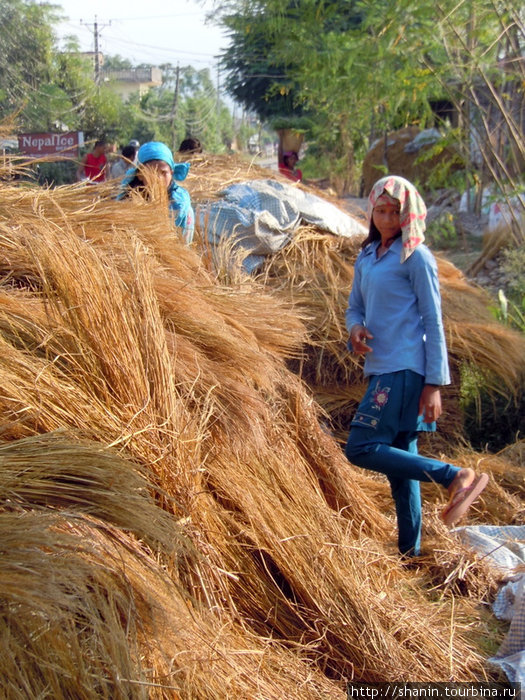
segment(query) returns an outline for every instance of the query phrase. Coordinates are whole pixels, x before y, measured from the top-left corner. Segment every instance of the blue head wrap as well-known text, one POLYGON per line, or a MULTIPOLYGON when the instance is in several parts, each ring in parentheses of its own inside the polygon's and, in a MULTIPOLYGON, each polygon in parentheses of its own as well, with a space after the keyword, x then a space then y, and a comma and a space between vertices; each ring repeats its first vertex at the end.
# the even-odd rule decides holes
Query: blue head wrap
POLYGON ((190 162, 176 163, 168 146, 161 142, 150 141, 144 144, 139 148, 137 155, 138 167, 129 168, 123 178, 117 200, 123 199, 126 195, 128 185, 133 181, 139 166, 153 160, 158 160, 168 163, 173 173, 173 178, 168 190, 170 201, 170 206, 175 216, 175 224, 184 229, 187 240, 191 242, 193 236, 194 216, 189 193, 181 186, 176 185, 174 180, 181 181, 185 179, 190 168, 190 162))
POLYGON ((153 160, 160 160, 165 162, 169 165, 173 172, 173 176, 175 180, 180 181, 184 180, 188 173, 190 167, 190 163, 175 163, 171 150, 164 143, 155 141, 144 143, 139 149, 137 155, 137 160, 139 164, 143 164, 153 160))

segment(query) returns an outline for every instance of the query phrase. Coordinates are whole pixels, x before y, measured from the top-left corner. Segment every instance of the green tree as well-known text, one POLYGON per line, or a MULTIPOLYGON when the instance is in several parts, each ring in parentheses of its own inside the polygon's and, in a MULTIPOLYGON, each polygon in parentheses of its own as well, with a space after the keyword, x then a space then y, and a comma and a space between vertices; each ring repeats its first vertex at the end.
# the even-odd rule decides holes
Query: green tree
POLYGON ((56 51, 53 57, 53 85, 66 95, 69 101, 69 108, 65 102, 61 110, 54 104, 55 118, 71 130, 85 130, 84 117, 89 104, 96 94, 96 87, 93 80, 93 65, 91 59, 80 52, 77 38, 69 37, 63 51, 56 51))
POLYGON ((119 55, 115 55, 113 56, 105 56, 104 59, 103 68, 105 71, 116 70, 125 70, 133 68, 132 62, 128 59, 124 58, 119 55))
POLYGON ((0 118, 6 119, 16 113, 22 125, 30 125, 31 116, 44 109, 50 98, 57 97, 60 102, 64 98, 50 87, 53 72, 52 61, 54 41, 52 26, 56 18, 56 7, 48 4, 39 5, 21 0, 3 0, 0 4, 0 25, 2 29, 0 33, 0 118))
POLYGON ((255 8, 248 14, 246 5, 246 14, 235 13, 222 15, 222 22, 228 29, 230 44, 221 58, 221 67, 226 72, 225 87, 238 103, 243 105, 246 110, 254 113, 264 121, 278 115, 302 115, 302 106, 296 94, 296 89, 286 65, 273 54, 273 40, 268 34, 268 19, 259 8, 255 8))
MULTIPOLYGON (((465 159, 479 185, 478 194, 487 182, 497 185, 501 197, 523 190, 523 165, 525 161, 525 144, 523 138, 525 122, 525 67, 523 63, 523 51, 525 47, 525 11, 522 3, 511 0, 507 2, 484 2, 473 0, 457 7, 440 0, 435 5, 439 38, 446 60, 440 66, 425 57, 425 64, 439 81, 443 90, 456 107, 463 136, 462 146, 465 159)), ((514 223, 518 230, 522 228, 518 217, 514 223)), ((524 241, 522 234, 515 236, 518 243, 524 241)))
POLYGON ((219 153, 224 151, 233 138, 233 120, 229 109, 220 98, 208 69, 198 70, 190 66, 179 67, 166 64, 160 67, 164 73, 161 87, 154 88, 141 98, 135 96, 128 102, 134 115, 134 135, 142 141, 153 139, 162 140, 176 150, 183 139, 188 136, 198 137, 207 151, 219 153))
MULTIPOLYGON (((500 116, 517 153, 516 163, 523 154, 516 136, 520 133, 515 115, 523 105, 523 9, 517 0, 501 3, 494 0, 470 0, 460 3, 450 0, 412 2, 407 0, 297 0, 283 4, 281 0, 231 0, 218 18, 231 31, 240 51, 248 56, 251 49, 269 57, 271 65, 282 67, 287 76, 266 87, 262 99, 293 84, 294 101, 315 117, 317 154, 331 157, 331 172, 350 184, 353 152, 360 157, 367 149, 371 139, 389 130, 412 124, 424 127, 434 120, 430 105, 435 98, 449 97, 460 107, 466 122, 475 113, 487 137, 491 124, 498 122, 495 115, 491 121, 484 112, 481 94, 492 93, 491 105, 500 116), (519 95, 519 105, 503 111, 496 95, 505 96, 505 85, 519 95), (500 65, 502 56, 513 56, 514 69, 508 61, 504 70, 500 65), (257 44, 250 42, 252 27, 256 27, 257 44)), ((468 129, 464 132, 463 149, 469 151, 472 131, 468 129)), ((229 57, 236 54, 232 47, 229 57)))
POLYGON ((341 95, 347 66, 348 40, 363 22, 362 6, 357 2, 291 0, 286 3, 263 0, 256 2, 228 2, 219 19, 229 30, 231 45, 223 57, 223 65, 229 71, 227 85, 237 99, 248 109, 256 112, 261 119, 267 120, 274 116, 313 116, 314 127, 310 139, 310 153, 315 152, 318 163, 325 157, 327 168, 335 178, 339 170, 344 172, 347 180, 353 168, 354 137, 357 126, 355 117, 348 114, 348 95, 341 95), (345 105, 334 110, 337 96, 345 105), (327 80, 331 86, 327 92, 327 80))
MULTIPOLYGON (((134 136, 142 141, 154 138, 166 141, 175 148, 188 133, 201 139, 208 151, 223 152, 233 136, 233 119, 227 107, 220 97, 208 70, 198 71, 190 67, 178 68, 168 65, 164 66, 162 86, 141 97, 137 94, 125 103, 109 84, 95 85, 92 62, 80 52, 76 38, 70 36, 64 50, 57 51, 53 27, 60 17, 58 7, 47 3, 37 4, 31 0, 3 0, 0 4, 0 118, 15 118, 20 131, 82 130, 87 141, 102 137, 123 142, 134 136)), ((106 58, 106 68, 121 69, 132 67, 130 61, 119 56, 106 58)))
POLYGON ((73 39, 69 39, 65 51, 56 51, 53 27, 59 18, 58 7, 47 3, 38 4, 24 0, 3 0, 0 4, 0 20, 2 28, 0 35, 0 118, 16 118, 18 129, 28 131, 83 130, 87 139, 103 135, 111 138, 119 132, 123 118, 124 107, 121 100, 112 92, 103 88, 98 89, 93 80, 91 63, 78 51, 78 43, 73 39))
POLYGON ((231 143, 233 135, 233 125, 232 116, 228 108, 221 99, 213 80, 209 69, 196 70, 192 67, 187 67, 183 73, 181 83, 181 97, 180 114, 184 128, 177 135, 177 144, 184 138, 191 136, 198 138, 208 151, 217 153, 224 152, 227 144, 231 143))

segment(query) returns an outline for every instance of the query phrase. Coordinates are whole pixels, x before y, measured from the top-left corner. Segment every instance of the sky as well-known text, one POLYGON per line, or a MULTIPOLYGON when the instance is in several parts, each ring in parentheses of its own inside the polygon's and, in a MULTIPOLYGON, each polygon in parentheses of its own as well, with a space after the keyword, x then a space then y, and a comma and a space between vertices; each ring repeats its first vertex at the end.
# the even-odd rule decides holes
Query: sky
POLYGON ((143 62, 158 65, 167 62, 177 65, 191 65, 198 69, 209 67, 215 73, 217 62, 216 56, 229 43, 221 28, 205 22, 206 12, 211 10, 213 3, 209 0, 202 2, 195 0, 141 0, 89 0, 85 3, 78 0, 54 0, 54 4, 61 6, 68 19, 56 27, 60 38, 70 34, 77 36, 81 50, 94 51, 94 29, 97 22, 99 37, 99 50, 106 55, 118 55, 128 59, 135 65, 143 62))

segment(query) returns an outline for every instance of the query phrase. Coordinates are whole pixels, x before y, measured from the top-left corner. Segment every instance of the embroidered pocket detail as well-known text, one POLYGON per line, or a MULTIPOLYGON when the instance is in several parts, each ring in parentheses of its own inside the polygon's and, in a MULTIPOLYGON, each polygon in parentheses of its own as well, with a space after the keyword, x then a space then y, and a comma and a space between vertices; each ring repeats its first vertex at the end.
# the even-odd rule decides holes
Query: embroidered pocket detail
POLYGON ((380 411, 387 403, 389 398, 389 394, 391 387, 380 387, 378 381, 375 389, 372 394, 372 402, 371 409, 373 410, 380 411))
POLYGON ((378 379, 374 387, 369 387, 368 391, 360 405, 351 423, 352 426, 360 426, 366 428, 377 429, 380 423, 382 411, 388 403, 391 387, 387 386, 382 386, 378 379))

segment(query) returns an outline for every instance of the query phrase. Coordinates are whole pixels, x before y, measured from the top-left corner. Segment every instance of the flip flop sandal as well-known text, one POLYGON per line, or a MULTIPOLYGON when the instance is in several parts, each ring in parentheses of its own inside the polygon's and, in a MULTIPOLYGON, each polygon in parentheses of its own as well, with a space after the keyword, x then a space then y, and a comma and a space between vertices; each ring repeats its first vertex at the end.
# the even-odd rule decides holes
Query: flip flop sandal
POLYGON ((451 504, 445 508, 442 514, 442 518, 445 524, 449 527, 453 525, 464 516, 470 507, 483 491, 489 482, 489 478, 487 474, 481 474, 472 484, 457 491, 451 504))

